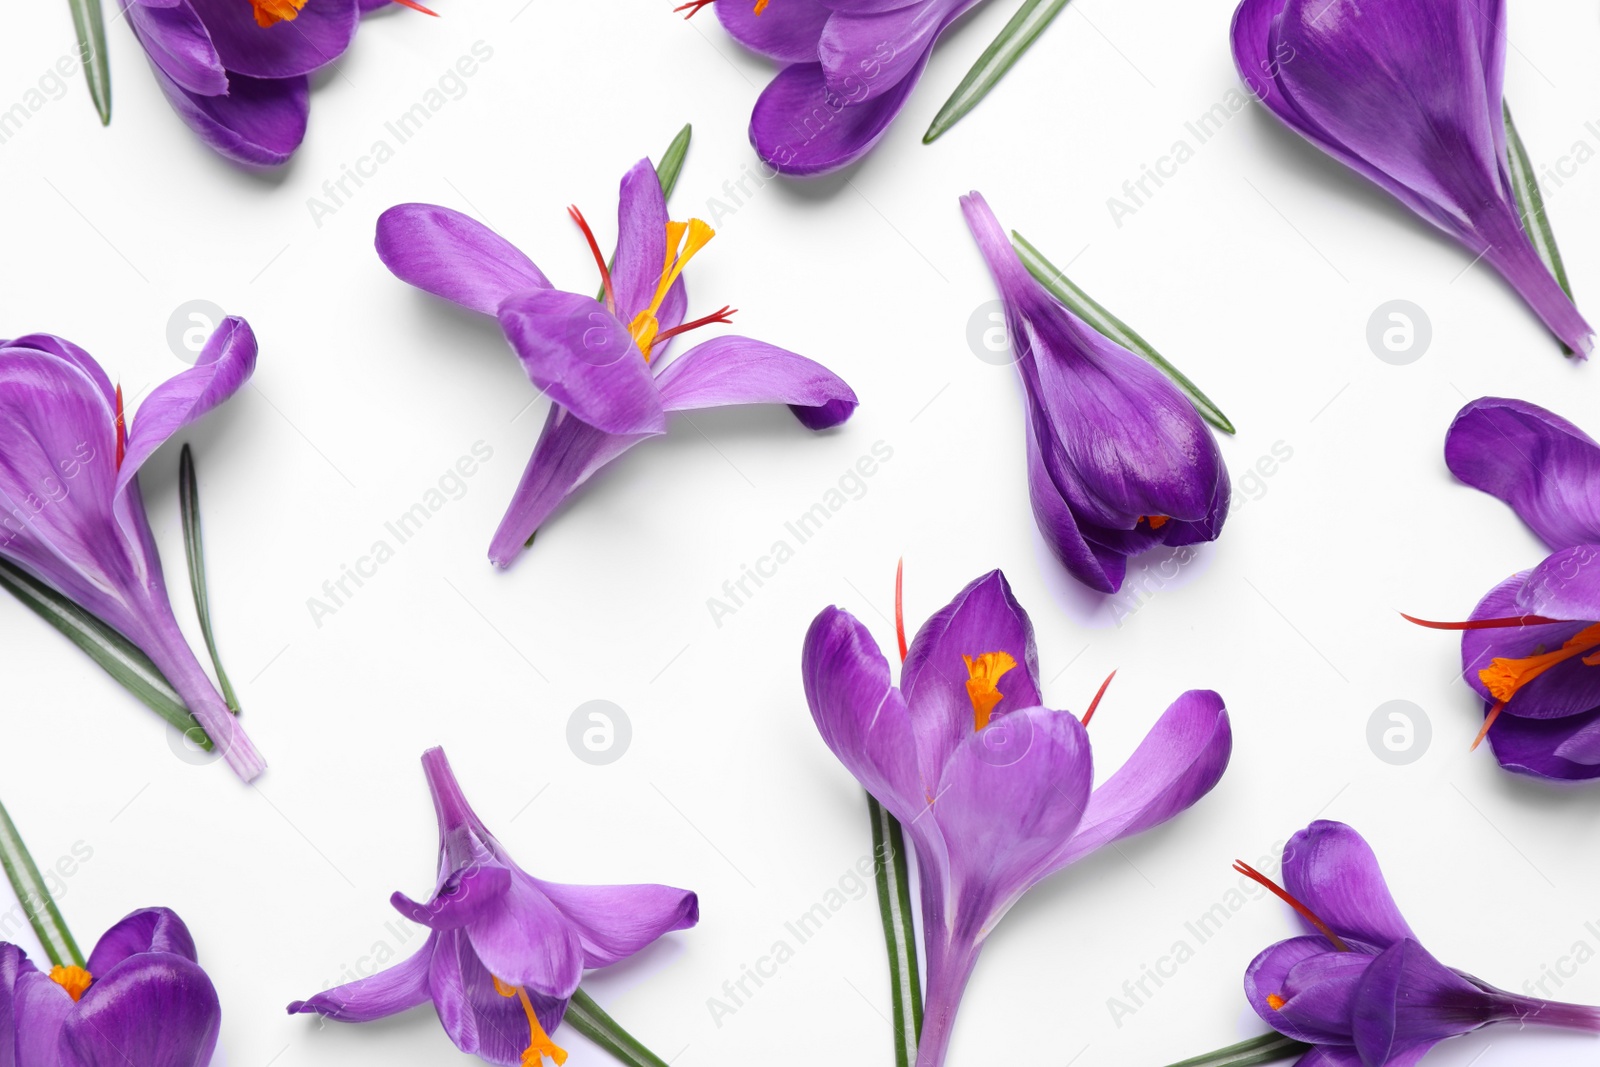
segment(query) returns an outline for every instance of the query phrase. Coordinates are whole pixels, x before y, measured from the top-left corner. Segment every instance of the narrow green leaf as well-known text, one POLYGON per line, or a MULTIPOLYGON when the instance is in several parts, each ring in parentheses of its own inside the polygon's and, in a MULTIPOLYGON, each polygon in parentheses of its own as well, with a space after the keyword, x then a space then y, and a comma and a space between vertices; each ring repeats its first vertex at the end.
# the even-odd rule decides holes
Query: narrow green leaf
MULTIPOLYGON (((692 135, 692 124, 686 124, 673 139, 657 164, 656 170, 664 198, 669 200, 675 187, 687 154, 692 135)), ((597 295, 596 300, 604 301, 605 290, 603 284, 597 295)), ((614 257, 607 262, 608 271, 614 264, 614 257)))
POLYGON ((180 453, 179 496, 187 566, 200 627, 226 704, 236 716, 241 712, 240 704, 221 663, 213 633, 209 607, 196 473, 189 444, 185 442, 180 453))
POLYGON ((869 794, 867 798, 871 820, 875 879, 889 961, 896 1067, 914 1067, 922 1023, 922 992, 902 828, 898 821, 869 794))
POLYGON ((985 97, 1066 5, 1067 0, 1026 0, 1017 12, 978 59, 940 110, 923 137, 923 144, 931 143, 953 126, 985 97))
POLYGON ((103 125, 109 125, 111 120, 111 96, 109 67, 101 0, 68 0, 76 34, 86 82, 94 105, 103 125))
POLYGON ((1013 245, 1025 267, 1051 294, 1075 314, 1109 339, 1146 359, 1173 381, 1208 423, 1228 434, 1236 433, 1235 427, 1215 403, 1181 372, 1164 358, 1143 338, 1072 282, 1019 233, 1012 231, 1013 245))
POLYGON ((1313 1047, 1276 1033, 1270 1033, 1207 1054, 1184 1060, 1169 1067, 1249 1067, 1278 1061, 1301 1055, 1313 1047))
POLYGON ((0 804, 0 864, 20 904, 52 964, 56 966, 75 965, 82 968, 85 961, 35 863, 4 806, 0 804))
POLYGON ((0 585, 71 640, 131 693, 206 750, 211 750, 212 743, 172 686, 145 654, 120 633, 62 594, 38 581, 8 561, 0 560, 0 585))
MULTIPOLYGON (((1571 285, 1544 206, 1543 197, 1528 155, 1514 123, 1508 106, 1503 102, 1503 112, 1512 185, 1523 226, 1538 254, 1568 297, 1572 298, 1571 285)), ((1573 355, 1571 348, 1562 344, 1564 354, 1573 355)))
POLYGON ((628 1067, 669 1067, 666 1063, 616 1023, 583 989, 579 988, 573 993, 564 1021, 628 1067))

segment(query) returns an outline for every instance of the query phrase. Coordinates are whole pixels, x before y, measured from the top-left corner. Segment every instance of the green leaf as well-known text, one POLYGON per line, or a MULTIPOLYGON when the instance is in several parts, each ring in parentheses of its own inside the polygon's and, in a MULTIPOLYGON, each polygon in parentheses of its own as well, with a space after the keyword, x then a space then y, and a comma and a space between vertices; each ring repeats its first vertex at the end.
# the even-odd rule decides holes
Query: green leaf
POLYGON ((109 67, 101 0, 68 0, 88 89, 103 125, 109 125, 111 120, 111 96, 109 67))
POLYGON ((923 144, 931 143, 952 127, 985 97, 1066 5, 1067 0, 1026 0, 1017 12, 978 59, 940 110, 923 137, 923 144))
POLYGON ((896 819, 868 793, 869 812, 872 822, 873 857, 877 892, 889 961, 896 1067, 915 1067, 922 1023, 922 993, 902 827, 896 819))
MULTIPOLYGON (((1571 285, 1545 209, 1542 195, 1528 155, 1514 124, 1509 108, 1503 101, 1503 112, 1507 143, 1510 176, 1523 226, 1538 254, 1568 297, 1572 298, 1571 285)), ((1573 355, 1571 348, 1562 344, 1564 355, 1573 355)))
POLYGON ((8 561, 0 560, 0 585, 70 639, 135 696, 208 752, 213 744, 172 686, 145 654, 120 633, 59 592, 35 579, 8 561))
POLYGON ((206 645, 226 704, 236 716, 240 713, 241 707, 220 660, 212 628, 205 570, 197 480, 190 446, 185 442, 180 453, 179 496, 187 566, 198 618, 206 645))
POLYGON ((669 1067, 664 1061, 618 1025, 583 989, 579 988, 574 992, 563 1020, 628 1067, 669 1067))
MULTIPOLYGON (((686 157, 692 135, 692 124, 685 124, 671 142, 656 166, 656 170, 664 198, 670 200, 686 157)), ((605 290, 603 284, 597 295, 596 299, 603 302, 605 298, 605 290)), ((607 262, 608 271, 614 264, 614 257, 607 262)))
POLYGON ((1013 245, 1025 267, 1053 296, 1080 318, 1109 339, 1146 359, 1174 382, 1208 423, 1228 434, 1236 433, 1235 427, 1213 401, 1138 334, 1073 283, 1019 233, 1012 231, 1013 245))
POLYGON ((82 968, 85 961, 35 863, 4 806, 0 804, 0 864, 20 904, 52 964, 56 966, 75 965, 82 968))
POLYGON ((1300 1055, 1313 1047, 1276 1033, 1269 1033, 1207 1054, 1184 1060, 1169 1067, 1246 1067, 1275 1062, 1300 1055))

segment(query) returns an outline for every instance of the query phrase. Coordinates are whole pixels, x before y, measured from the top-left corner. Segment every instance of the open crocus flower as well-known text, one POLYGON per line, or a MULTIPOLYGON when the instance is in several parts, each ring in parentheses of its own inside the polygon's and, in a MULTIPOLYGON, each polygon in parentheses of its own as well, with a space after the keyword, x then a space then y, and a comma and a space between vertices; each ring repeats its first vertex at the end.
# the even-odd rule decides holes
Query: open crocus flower
POLYGON ((1487 736, 1499 762, 1509 770, 1541 777, 1568 780, 1600 778, 1600 446, 1571 423, 1538 406, 1512 399, 1482 398, 1463 407, 1447 435, 1445 454, 1450 470, 1464 482, 1505 501, 1555 552, 1537 567, 1506 579, 1479 602, 1466 622, 1421 624, 1461 631, 1464 678, 1485 700, 1486 718, 1480 738, 1487 736))
MULTIPOLYGON (((385 5, 391 0, 121 0, 123 12, 150 60, 160 86, 179 115, 209 146, 235 162, 256 166, 275 166, 286 162, 304 138, 309 110, 309 74, 340 58, 352 41, 360 14, 385 5)), ((395 0, 410 7, 420 7, 412 0, 395 0)))
POLYGON ((433 748, 421 758, 438 820, 440 843, 439 876, 432 896, 421 904, 398 892, 390 899, 400 914, 430 929, 425 945, 408 960, 372 976, 288 1005, 289 1013, 314 1013, 345 1022, 368 1022, 432 1002, 447 1033, 459 1049, 492 1064, 538 1067, 546 1056, 561 1065, 568 1056, 552 1039, 585 970, 605 967, 633 956, 667 932, 693 927, 699 919, 695 893, 660 885, 580 886, 540 881, 519 868, 468 805, 442 749, 433 748))
POLYGON ((118 631, 143 650, 167 678, 236 773, 248 782, 266 766, 187 644, 174 617, 137 480, 139 469, 161 444, 230 397, 253 373, 257 352, 256 339, 245 320, 230 316, 213 332, 193 366, 155 387, 127 426, 119 391, 88 352, 54 335, 36 334, 0 343, 0 507, 0 555, 63 594, 118 631))
POLYGON ((1502 97, 1506 37, 1505 4, 1497 0, 1390 0, 1378 5, 1349 0, 1242 0, 1233 20, 1232 43, 1236 63, 1248 86, 1281 121, 1321 149, 1386 190, 1419 216, 1443 230, 1501 273, 1556 336, 1581 357, 1593 348, 1594 332, 1541 259, 1523 226, 1510 178, 1502 97))
POLYGON ((1236 867, 1277 893, 1298 912, 1309 934, 1279 942, 1257 956, 1246 971, 1244 988, 1252 1008, 1279 1033, 1314 1046, 1298 1060, 1298 1067, 1412 1067, 1438 1042, 1500 1021, 1600 1032, 1600 1009, 1548 1001, 1504 992, 1460 970, 1444 966, 1422 947, 1393 900, 1371 848, 1349 825, 1331 821, 1317 821, 1295 835, 1284 850, 1283 889, 1243 864, 1236 867))
POLYGON ((1180 546, 1216 539, 1226 518, 1231 494, 1230 480, 1212 432, 1182 393, 1152 364, 1102 335, 1063 306, 1028 273, 984 199, 976 191, 961 199, 967 222, 1001 292, 1010 342, 1026 393, 1026 444, 1030 495, 1038 528, 1056 556, 1076 580, 1104 594, 1118 591, 1125 576, 1127 558, 1161 545, 1180 546))
POLYGON ((83 966, 56 966, 48 974, 39 970, 16 945, 0 942, 0 1063, 10 1067, 107 1067, 126 1064, 166 1067, 208 1067, 217 1043, 221 1017, 219 999, 209 978, 198 964, 194 942, 179 916, 163 907, 135 911, 105 933, 83 966))
POLYGON ((610 268, 577 208, 569 211, 587 239, 603 280, 604 303, 588 295, 554 289, 541 271, 507 240, 463 214, 430 204, 403 204, 387 210, 378 220, 376 245, 381 260, 400 279, 475 311, 496 316, 531 381, 554 400, 540 438, 489 550, 492 562, 507 567, 561 503, 598 470, 640 442, 666 432, 669 412, 754 403, 787 403, 802 424, 816 431, 842 423, 857 407, 856 395, 845 382, 814 361, 764 342, 732 335, 710 339, 667 361, 668 343, 679 334, 731 318, 730 308, 684 323, 687 300, 681 274, 686 264, 715 234, 703 221, 670 222, 659 181, 649 160, 640 160, 621 181, 617 246, 610 268))
POLYGON ((1187 691, 1163 714, 1127 763, 1095 789, 1089 735, 1078 717, 1042 706, 1033 626, 998 570, 971 583, 916 634, 895 687, 888 664, 866 627, 844 610, 830 606, 815 619, 805 639, 802 670, 807 701, 822 738, 868 792, 896 817, 913 838, 920 876, 927 973, 924 1021, 917 1061, 920 1067, 936 1067, 944 1060, 957 1008, 985 938, 1015 902, 1036 883, 1101 847, 1159 824, 1190 807, 1219 781, 1231 753, 1231 726, 1221 698, 1214 691, 1187 691))
MULTIPOLYGON (((717 0, 715 9, 724 27, 741 45, 786 65, 760 95, 752 115, 748 136, 759 156, 776 171, 793 176, 821 175, 847 165, 865 155, 884 135, 919 81, 936 41, 943 31, 979 0, 717 0)), ((692 14, 710 0, 680 6, 692 14)))

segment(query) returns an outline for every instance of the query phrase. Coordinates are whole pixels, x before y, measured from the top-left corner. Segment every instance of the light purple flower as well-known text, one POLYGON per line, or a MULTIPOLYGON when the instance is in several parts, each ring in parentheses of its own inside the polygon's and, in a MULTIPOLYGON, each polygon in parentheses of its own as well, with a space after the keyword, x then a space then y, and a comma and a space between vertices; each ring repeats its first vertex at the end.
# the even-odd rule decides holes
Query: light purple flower
POLYGON ((35 334, 0 344, 0 529, 0 554, 116 629, 146 653, 173 686, 235 772, 248 782, 266 766, 195 657, 174 618, 137 480, 139 469, 161 444, 233 395, 253 373, 257 352, 256 339, 245 320, 229 316, 213 333, 192 367, 153 388, 125 433, 120 395, 98 363, 83 349, 54 335, 35 334))
POLYGON ((1010 341, 1026 394, 1026 447, 1030 495, 1037 526, 1055 555, 1078 581, 1104 594, 1118 591, 1124 580, 1128 558, 1159 546, 1182 546, 1216 539, 1227 516, 1232 486, 1213 433, 1181 392, 1152 364, 1102 335, 1058 302, 1023 266, 1006 234, 980 194, 973 192, 960 200, 967 222, 1002 295, 1010 341))
POLYGON ((1231 754, 1231 727, 1220 695, 1200 689, 1185 693, 1164 713, 1128 761, 1096 789, 1088 733, 1075 715, 1043 707, 1032 625, 999 570, 974 581, 922 627, 911 644, 896 688, 886 660, 864 625, 842 609, 830 606, 815 619, 804 642, 802 670, 807 701, 822 738, 868 792, 898 819, 914 842, 921 885, 928 982, 918 1067, 937 1067, 944 1059, 959 1002, 986 937, 1016 901, 1035 884, 1103 846, 1162 823, 1193 805, 1219 781, 1231 754))
POLYGON ((1280 120, 1321 149, 1386 190, 1419 216, 1446 232, 1504 276, 1555 335, 1582 358, 1594 347, 1594 332, 1540 258, 1523 226, 1510 177, 1502 97, 1506 35, 1504 0, 1386 0, 1378 5, 1351 0, 1242 0, 1233 19, 1232 44, 1236 63, 1247 85, 1280 120))
POLYGON ((468 805, 441 748, 433 748, 422 759, 438 821, 440 837, 439 873, 433 895, 421 904, 398 892, 390 899, 400 914, 430 929, 427 941, 413 957, 383 972, 288 1005, 289 1013, 314 1013, 345 1022, 369 1022, 431 1002, 451 1039, 459 1049, 492 1064, 538 1066, 547 1055, 560 1065, 567 1056, 551 1039, 585 970, 606 967, 637 954, 667 932, 693 927, 699 919, 695 893, 660 885, 580 886, 541 881, 519 868, 468 805))
POLYGON ((83 967, 55 967, 47 974, 40 971, 16 945, 0 942, 0 1065, 7 1067, 208 1067, 220 1030, 221 1008, 214 986, 199 964, 191 934, 176 914, 161 907, 133 912, 105 933, 83 967))
POLYGON ((555 289, 533 262, 498 234, 452 209, 426 204, 403 204, 385 211, 378 221, 376 245, 381 260, 402 280, 475 311, 496 316, 531 381, 554 401, 531 459, 489 550, 492 562, 507 567, 556 508, 594 473, 640 442, 666 432, 669 412, 756 403, 786 403, 802 424, 815 431, 842 423, 857 407, 856 394, 840 378, 812 360, 761 341, 735 336, 717 336, 667 361, 668 342, 679 333, 729 318, 729 308, 684 324, 687 303, 681 269, 715 234, 703 221, 670 222, 658 178, 648 159, 639 161, 621 181, 617 247, 609 271, 582 215, 570 209, 589 241, 605 282, 605 300, 555 289))

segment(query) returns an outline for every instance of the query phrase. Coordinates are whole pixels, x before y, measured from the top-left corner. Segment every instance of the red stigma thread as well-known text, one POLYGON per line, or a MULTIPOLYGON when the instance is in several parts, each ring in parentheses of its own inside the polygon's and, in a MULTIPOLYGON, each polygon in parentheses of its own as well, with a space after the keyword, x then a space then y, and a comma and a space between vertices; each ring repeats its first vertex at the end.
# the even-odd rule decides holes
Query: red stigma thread
POLYGON ((903 556, 897 563, 894 597, 894 610, 896 631, 899 653, 903 664, 906 660, 908 652, 903 609, 903 556))
POLYGON ((1102 683, 1091 702, 1081 721, 1084 726, 1088 725, 1096 710, 1117 672, 1113 670, 1102 683))
POLYGON ((610 270, 594 236, 582 213, 575 204, 568 207, 569 215, 583 233, 600 272, 608 310, 615 314, 615 299, 610 270))
POLYGON ((1483 725, 1468 751, 1474 751, 1482 744, 1491 728, 1506 706, 1507 701, 1496 702, 1487 714, 1483 725))
POLYGON ((715 2, 715 0, 689 0, 691 1, 674 8, 674 12, 688 11, 684 17, 686 21, 691 18, 703 8, 715 2))
POLYGON ((665 331, 660 332, 653 340, 652 345, 658 345, 669 338, 711 324, 726 324, 730 322, 732 316, 738 310, 725 305, 718 311, 665 331))
POLYGON ((1340 952, 1350 951, 1349 946, 1319 917, 1305 905, 1268 877, 1242 861, 1235 861, 1233 869, 1268 889, 1286 903, 1304 918, 1340 952))
POLYGON ((430 16, 439 17, 437 12, 433 11, 414 0, 392 0, 397 4, 430 16))
POLYGON ((1456 631, 1466 631, 1483 629, 1510 628, 1533 625, 1544 625, 1563 621, 1532 614, 1527 615, 1455 622, 1430 621, 1416 618, 1401 612, 1402 617, 1413 624, 1432 629, 1456 631))
POLYGON ((126 451, 126 423, 122 390, 120 383, 116 386, 115 396, 116 469, 120 470, 126 451))

